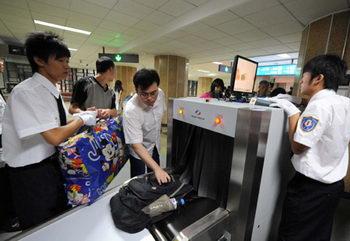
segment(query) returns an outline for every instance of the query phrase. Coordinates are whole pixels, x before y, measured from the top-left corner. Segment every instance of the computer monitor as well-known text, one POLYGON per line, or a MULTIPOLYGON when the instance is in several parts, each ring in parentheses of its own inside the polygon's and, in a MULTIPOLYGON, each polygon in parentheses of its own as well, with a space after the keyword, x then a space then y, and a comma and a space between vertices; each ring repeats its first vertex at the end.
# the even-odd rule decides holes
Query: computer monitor
POLYGON ((247 58, 237 55, 235 58, 233 65, 231 76, 231 87, 233 92, 249 93, 253 93, 258 63, 247 58))

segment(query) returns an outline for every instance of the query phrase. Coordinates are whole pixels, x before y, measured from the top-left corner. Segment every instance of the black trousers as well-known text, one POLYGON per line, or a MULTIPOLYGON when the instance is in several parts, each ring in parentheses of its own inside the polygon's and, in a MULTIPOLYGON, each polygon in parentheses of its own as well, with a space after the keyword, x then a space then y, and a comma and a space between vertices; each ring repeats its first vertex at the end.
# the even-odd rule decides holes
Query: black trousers
MULTIPOLYGON (((16 215, 13 206, 12 197, 9 178, 8 171, 8 167, 6 164, 5 166, 0 168, 0 188, 2 195, 0 199, 0 227, 4 226, 8 226, 12 218, 16 217, 16 215)), ((2 135, 0 135, 0 148, 2 148, 2 144, 1 139, 2 141, 2 135)))
POLYGON ((309 178, 297 172, 288 185, 287 191, 287 195, 285 199, 279 233, 279 241, 329 241, 331 237, 332 227, 334 216, 339 200, 340 196, 344 189, 344 184, 343 180, 337 182, 332 184, 325 184, 309 178))
POLYGON ((9 168, 9 175, 11 186, 14 207, 22 229, 27 229, 44 222, 68 209, 66 195, 64 189, 64 183, 60 168, 58 161, 57 155, 54 155, 38 163, 22 167, 9 168))
POLYGON ((0 205, 0 227, 3 227, 10 226, 11 219, 15 218, 16 214, 13 205, 11 187, 10 189, 9 172, 8 174, 9 167, 6 165, 5 167, 1 167, 0 170, 0 188, 1 192, 0 205))
MULTIPOLYGON (((151 169, 147 167, 143 161, 130 155, 130 162, 131 170, 130 174, 131 178, 136 176, 144 174, 152 171, 151 169)), ((154 147, 152 155, 152 157, 156 162, 159 166, 159 155, 158 151, 156 147, 154 147)))

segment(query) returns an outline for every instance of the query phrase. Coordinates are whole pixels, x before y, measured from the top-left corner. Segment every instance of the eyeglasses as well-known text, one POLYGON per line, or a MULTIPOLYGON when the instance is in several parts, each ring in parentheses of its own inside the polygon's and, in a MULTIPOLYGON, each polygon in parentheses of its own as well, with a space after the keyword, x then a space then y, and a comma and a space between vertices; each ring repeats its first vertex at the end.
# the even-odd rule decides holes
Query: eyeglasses
POLYGON ((148 92, 150 93, 139 91, 138 93, 140 96, 144 98, 153 97, 153 98, 157 96, 158 92, 158 90, 154 90, 156 91, 148 92))

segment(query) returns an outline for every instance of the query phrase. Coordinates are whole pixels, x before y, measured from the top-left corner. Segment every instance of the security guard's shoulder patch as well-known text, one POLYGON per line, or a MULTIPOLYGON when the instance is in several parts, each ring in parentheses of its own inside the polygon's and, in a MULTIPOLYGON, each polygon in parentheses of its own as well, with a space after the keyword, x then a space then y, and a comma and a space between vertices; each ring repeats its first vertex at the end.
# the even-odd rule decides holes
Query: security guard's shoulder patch
POLYGON ((305 132, 309 132, 313 130, 317 125, 319 121, 319 120, 311 116, 306 116, 308 117, 303 117, 301 123, 301 129, 305 132))

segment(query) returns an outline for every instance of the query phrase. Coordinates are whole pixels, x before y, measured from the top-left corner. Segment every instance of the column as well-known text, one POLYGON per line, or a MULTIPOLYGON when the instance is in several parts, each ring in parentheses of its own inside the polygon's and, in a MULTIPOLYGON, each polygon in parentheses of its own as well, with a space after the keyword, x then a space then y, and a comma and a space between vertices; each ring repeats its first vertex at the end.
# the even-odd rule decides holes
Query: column
MULTIPOLYGON (((166 98, 166 105, 169 98, 174 98, 187 96, 188 69, 188 61, 186 58, 177 56, 167 55, 160 55, 155 57, 155 68, 158 72, 160 77, 160 88, 164 91, 166 98)), ((163 118, 162 123, 165 124, 167 120, 167 112, 163 118)))
MULTIPOLYGON (((350 10, 334 13, 313 21, 307 25, 302 34, 301 44, 299 52, 298 67, 302 68, 305 63, 312 58, 318 55, 323 54, 334 54, 338 55, 348 63, 348 66, 350 66, 350 36, 349 32, 350 20, 350 10)), ((299 89, 299 84, 296 80, 293 91, 295 95, 297 94, 299 89)))

